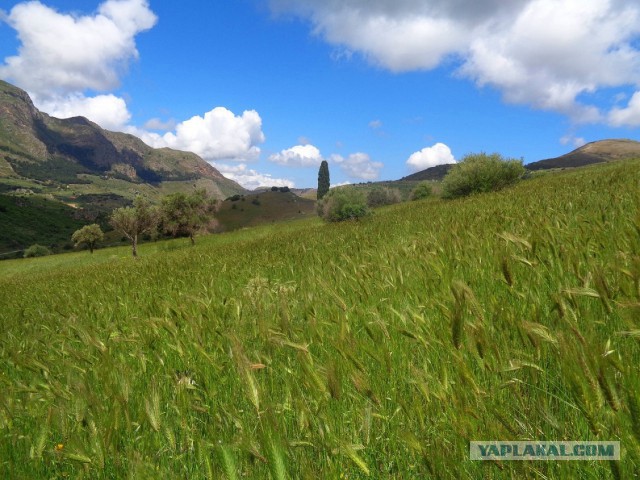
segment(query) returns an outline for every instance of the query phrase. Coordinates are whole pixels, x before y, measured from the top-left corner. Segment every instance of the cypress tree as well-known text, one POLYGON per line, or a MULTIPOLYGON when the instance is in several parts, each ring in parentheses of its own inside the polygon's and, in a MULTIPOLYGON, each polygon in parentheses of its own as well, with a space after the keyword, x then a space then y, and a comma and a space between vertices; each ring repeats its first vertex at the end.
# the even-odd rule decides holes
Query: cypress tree
POLYGON ((328 192, 330 187, 330 180, 328 163, 325 159, 321 163, 318 174, 318 178, 317 197, 318 200, 322 199, 328 192))

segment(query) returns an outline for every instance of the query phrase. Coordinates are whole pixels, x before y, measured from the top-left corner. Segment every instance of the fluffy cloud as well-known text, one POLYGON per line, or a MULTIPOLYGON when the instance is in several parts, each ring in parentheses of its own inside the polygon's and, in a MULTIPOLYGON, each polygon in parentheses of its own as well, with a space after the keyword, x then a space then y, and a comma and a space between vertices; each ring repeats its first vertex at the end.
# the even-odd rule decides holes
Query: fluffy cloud
POLYGON ((87 97, 78 94, 40 100, 35 96, 34 101, 39 107, 42 110, 57 118, 67 118, 75 116, 83 116, 98 124, 104 128, 110 130, 123 130, 129 121, 131 116, 123 99, 111 94, 92 97, 87 97))
POLYGON ((142 133, 142 138, 151 145, 157 147, 166 147, 193 152, 210 161, 223 160, 246 161, 256 160, 260 154, 260 149, 257 145, 265 141, 265 137, 262 131, 262 119, 255 110, 244 111, 242 115, 237 115, 223 107, 217 107, 201 116, 195 116, 190 119, 180 123, 176 127, 175 132, 169 132, 163 135, 142 133))
POLYGON ((318 148, 309 144, 304 145, 298 145, 269 156, 269 160, 280 165, 286 166, 305 167, 319 166, 323 159, 318 148))
POLYGON ((137 34, 153 27, 157 19, 145 0, 108 0, 101 5, 95 14, 82 16, 63 14, 37 1, 19 3, 10 11, 5 20, 16 31, 21 42, 18 55, 5 58, 5 64, 0 66, 0 77, 9 79, 16 84, 42 99, 67 93, 75 93, 90 89, 100 91, 112 89, 118 86, 120 74, 130 60, 138 57, 134 38, 137 34))
POLYGON ((617 107, 611 110, 609 117, 609 123, 614 126, 628 126, 635 127, 640 126, 640 91, 634 94, 626 107, 622 108, 617 107))
POLYGON ((412 154, 406 162, 407 166, 414 172, 420 171, 432 167, 442 164, 446 164, 457 163, 449 147, 442 143, 437 143, 431 147, 426 147, 419 151, 412 154))
POLYGON ((330 155, 329 161, 338 165, 341 170, 349 177, 354 179, 369 180, 376 180, 379 175, 379 171, 384 165, 384 163, 373 161, 367 153, 358 152, 351 154, 346 158, 337 154, 330 155))
POLYGON ((246 164, 242 164, 229 165, 216 162, 212 164, 226 177, 236 181, 246 188, 250 190, 260 187, 281 186, 288 186, 292 188, 296 185, 291 180, 273 177, 269 174, 262 174, 253 169, 248 168, 246 164))
MULTIPOLYGON (((456 74, 474 80, 479 86, 488 85, 499 89, 507 102, 530 105, 536 108, 560 112, 579 122, 603 121, 605 117, 595 106, 578 101, 602 88, 634 85, 640 77, 640 4, 635 0, 514 0, 294 0, 270 0, 275 11, 291 11, 312 20, 314 32, 339 48, 359 52, 372 63, 394 71, 430 69, 443 65, 457 65, 456 74)), ((611 121, 620 121, 621 113, 613 115, 611 121)))

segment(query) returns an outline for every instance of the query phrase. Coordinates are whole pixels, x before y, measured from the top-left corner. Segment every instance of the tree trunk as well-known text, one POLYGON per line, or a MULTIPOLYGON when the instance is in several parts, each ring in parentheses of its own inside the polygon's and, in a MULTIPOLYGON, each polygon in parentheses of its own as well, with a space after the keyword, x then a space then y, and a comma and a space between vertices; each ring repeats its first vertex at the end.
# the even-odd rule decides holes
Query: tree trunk
POLYGON ((195 240, 194 235, 192 232, 190 235, 191 244, 192 246, 195 245, 195 240))
POLYGON ((93 243, 89 243, 88 245, 90 250, 91 255, 92 254, 94 250, 94 245, 93 243))
POLYGON ((137 234, 134 234, 132 240, 132 254, 134 258, 137 258, 137 242, 138 238, 137 234))

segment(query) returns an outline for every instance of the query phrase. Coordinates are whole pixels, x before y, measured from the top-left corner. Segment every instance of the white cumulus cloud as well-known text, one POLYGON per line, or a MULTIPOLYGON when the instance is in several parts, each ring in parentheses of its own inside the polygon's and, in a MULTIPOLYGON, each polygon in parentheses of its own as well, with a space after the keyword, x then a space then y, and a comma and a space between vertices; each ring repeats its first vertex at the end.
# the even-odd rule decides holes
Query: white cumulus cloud
POLYGON ((118 86, 120 75, 130 60, 138 57, 135 41, 136 34, 152 28, 158 19, 150 9, 146 0, 108 0, 101 4, 95 14, 82 16, 61 13, 37 1, 18 3, 7 15, 5 21, 17 32, 20 43, 18 55, 8 57, 0 68, 0 77, 7 79, 42 99, 67 93, 77 93, 89 89, 99 91, 109 90, 118 86))
POLYGON ((281 186, 287 186, 291 188, 295 187, 294 182, 290 180, 281 178, 273 178, 270 174, 260 173, 243 163, 231 165, 216 162, 212 163, 224 176, 237 182, 244 187, 250 190, 260 187, 281 186))
POLYGON ((285 166, 304 167, 319 166, 323 159, 323 158, 318 148, 310 144, 299 145, 283 150, 279 153, 273 154, 269 157, 269 160, 277 164, 285 166))
POLYGON ((368 180, 376 180, 379 176, 379 171, 385 165, 381 162, 373 161, 368 154, 360 152, 349 154, 348 158, 338 154, 334 154, 330 156, 329 161, 339 166, 340 169, 349 177, 353 179, 368 180))
POLYGON ((50 98, 40 101, 36 96, 33 101, 38 105, 40 109, 57 118, 67 118, 77 116, 83 116, 98 124, 105 129, 119 131, 124 129, 131 117, 125 101, 121 98, 111 94, 92 97, 86 97, 79 94, 50 98))
POLYGON ((208 161, 223 160, 246 161, 256 160, 260 154, 259 144, 265 141, 265 137, 262 131, 262 121, 260 115, 254 110, 244 111, 242 115, 236 115, 224 107, 217 107, 201 116, 195 116, 178 124, 173 132, 169 132, 163 135, 142 133, 142 138, 154 147, 167 147, 194 152, 208 161))
POLYGON ((626 126, 635 127, 640 126, 640 91, 634 93, 626 107, 621 108, 617 107, 612 109, 609 115, 609 123, 612 125, 617 127, 622 126, 626 126))
MULTIPOLYGON (((640 74, 640 4, 635 0, 316 0, 271 0, 272 9, 279 12, 291 12, 311 20, 314 33, 340 49, 358 52, 371 63, 393 71, 427 70, 442 66, 452 67, 455 74, 472 80, 479 86, 491 86, 502 92, 505 101, 561 113, 578 122, 604 122, 608 116, 588 100, 589 95, 610 87, 626 87, 637 85, 640 74)), ((615 111, 609 121, 626 122, 624 113, 615 111)))
POLYGON ((411 154, 406 163, 411 170, 415 172, 439 165, 446 164, 457 163, 450 149, 446 144, 441 143, 437 143, 430 147, 426 147, 421 150, 411 154))

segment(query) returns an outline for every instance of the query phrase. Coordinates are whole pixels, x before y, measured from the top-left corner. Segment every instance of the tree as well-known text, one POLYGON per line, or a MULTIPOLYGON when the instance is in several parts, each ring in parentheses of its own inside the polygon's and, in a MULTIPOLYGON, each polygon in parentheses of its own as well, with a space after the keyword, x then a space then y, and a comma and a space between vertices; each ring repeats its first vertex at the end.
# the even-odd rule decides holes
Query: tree
POLYGON ((433 193, 431 185, 429 182, 425 181, 418 184, 412 191, 410 196, 411 200, 419 200, 424 199, 430 197, 433 193))
POLYGON ((504 159, 499 153, 492 154, 481 153, 466 155, 460 163, 454 165, 442 181, 443 198, 456 198, 476 193, 496 191, 515 183, 524 175, 525 170, 520 160, 510 159, 504 159))
POLYGON ((104 234, 99 225, 97 224, 90 224, 92 225, 87 225, 78 230, 75 231, 72 236, 71 239, 75 244, 76 247, 84 243, 89 247, 90 253, 93 253, 96 243, 100 241, 104 238, 104 234))
POLYGON ((34 244, 25 250, 23 255, 25 259, 26 258, 38 257, 51 255, 52 253, 48 247, 37 244, 34 244))
POLYGON ((329 191, 330 187, 330 179, 328 163, 325 159, 321 163, 318 174, 317 200, 321 200, 329 191))
POLYGON ((162 218, 164 230, 174 236, 183 235, 190 237, 192 245, 195 244, 195 235, 202 227, 212 219, 217 207, 217 201, 209 196, 203 188, 188 195, 180 192, 169 195, 162 200, 162 218))
POLYGON ((395 204, 401 202, 401 194, 399 190, 395 188, 381 187, 373 187, 367 195, 367 205, 372 208, 395 204))
POLYGON ((137 197, 134 202, 134 207, 125 207, 119 208, 113 211, 110 221, 115 230, 119 231, 130 240, 132 247, 132 253, 133 257, 137 257, 137 251, 138 237, 146 233, 151 233, 157 228, 159 217, 157 209, 151 206, 148 201, 141 197, 137 197))
POLYGON ((318 204, 318 214, 325 220, 331 222, 335 222, 347 220, 358 219, 367 215, 370 213, 367 203, 365 195, 362 191, 352 187, 344 187, 331 190, 318 204))

